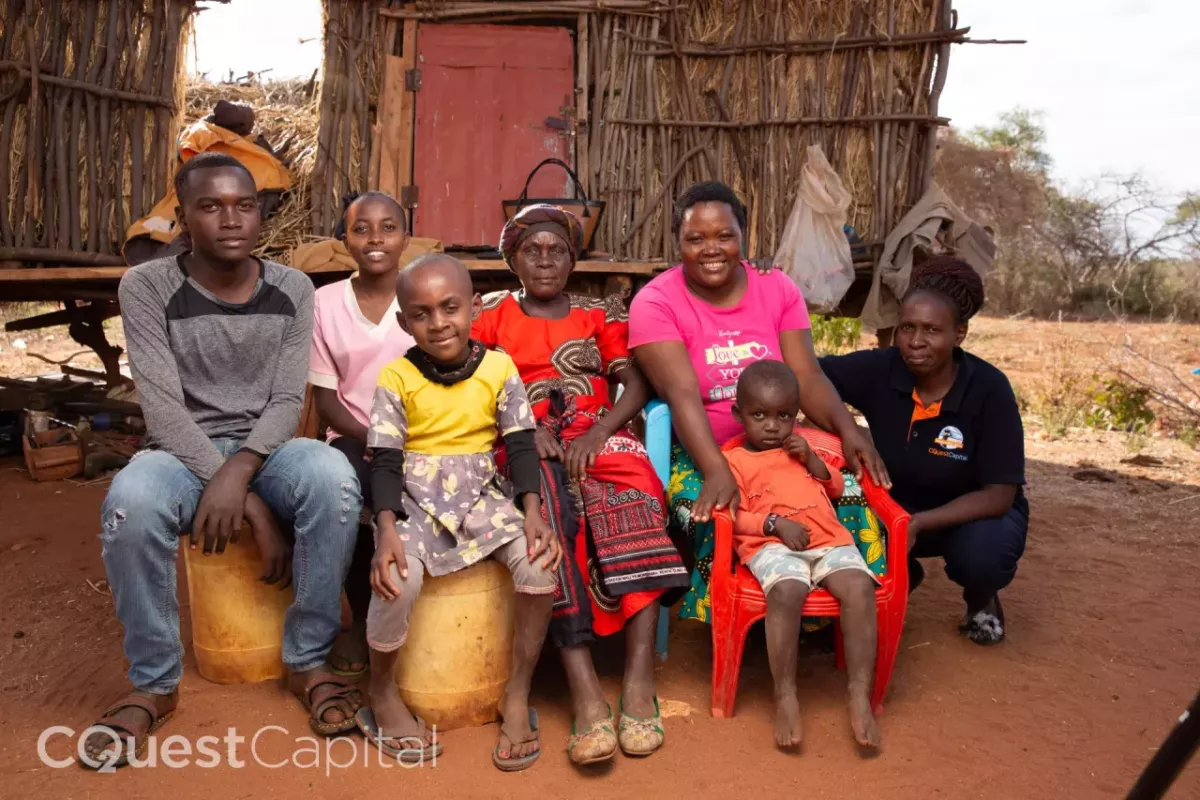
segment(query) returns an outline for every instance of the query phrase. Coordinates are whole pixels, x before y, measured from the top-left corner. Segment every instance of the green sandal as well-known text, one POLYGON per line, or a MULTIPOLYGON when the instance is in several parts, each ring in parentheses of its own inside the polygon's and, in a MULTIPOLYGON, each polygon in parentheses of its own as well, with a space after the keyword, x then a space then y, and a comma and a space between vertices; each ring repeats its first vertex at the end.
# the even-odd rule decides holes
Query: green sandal
POLYGON ((623 752, 628 756, 643 757, 651 754, 661 747, 665 739, 665 734, 657 696, 654 697, 655 713, 652 718, 639 718, 625 714, 623 707, 623 695, 620 700, 619 744, 623 752))
POLYGON ((607 761, 614 757, 618 746, 618 741, 614 726, 614 720, 611 705, 608 705, 608 716, 593 723, 583 733, 577 733, 573 722, 567 749, 571 761, 578 765, 585 765, 607 761))

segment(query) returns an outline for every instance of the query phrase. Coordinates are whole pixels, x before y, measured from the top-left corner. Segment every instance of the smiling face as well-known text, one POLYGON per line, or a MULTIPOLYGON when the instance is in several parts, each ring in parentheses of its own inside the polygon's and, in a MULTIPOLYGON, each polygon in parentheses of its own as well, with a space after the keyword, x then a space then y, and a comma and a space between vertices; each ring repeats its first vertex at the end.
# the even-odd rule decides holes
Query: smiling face
POLYGON ((257 244, 261 223, 257 192, 253 179, 246 170, 233 167, 213 167, 192 172, 188 177, 176 211, 181 230, 190 234, 193 252, 201 256, 214 268, 234 268, 247 260, 257 244))
POLYGON ((346 232, 343 239, 347 249, 361 272, 373 275, 380 275, 395 271, 399 265, 399 259, 407 246, 409 238, 404 225, 403 212, 395 202, 386 197, 367 196, 353 202, 346 212, 346 232))
POLYGON ((912 374, 919 376, 935 374, 944 369, 952 361, 954 348, 962 344, 967 332, 967 325, 957 323, 954 311, 949 302, 935 293, 921 291, 907 297, 902 307, 900 321, 895 334, 895 342, 906 365, 912 374))
POLYGON ((526 294, 541 302, 548 302, 557 298, 564 290, 573 265, 570 248, 562 238, 550 231, 539 231, 530 235, 519 245, 512 258, 513 268, 521 283, 526 294))
POLYGON ((800 406, 798 387, 785 385, 781 381, 747 381, 745 385, 740 385, 736 404, 732 409, 734 416, 744 427, 748 449, 759 451, 779 448, 792 432, 800 406))
POLYGON ((429 256, 418 260, 401 272, 397 284, 397 297, 400 307, 397 317, 401 327, 413 337, 418 347, 437 363, 449 366, 461 364, 467 358, 471 324, 482 311, 481 297, 473 291, 469 273, 461 262, 446 256, 429 256))
POLYGON ((678 244, 685 275, 690 283, 711 291, 732 287, 736 284, 741 265, 742 233, 732 209, 726 202, 709 201, 695 204, 684 212, 679 231, 678 244))

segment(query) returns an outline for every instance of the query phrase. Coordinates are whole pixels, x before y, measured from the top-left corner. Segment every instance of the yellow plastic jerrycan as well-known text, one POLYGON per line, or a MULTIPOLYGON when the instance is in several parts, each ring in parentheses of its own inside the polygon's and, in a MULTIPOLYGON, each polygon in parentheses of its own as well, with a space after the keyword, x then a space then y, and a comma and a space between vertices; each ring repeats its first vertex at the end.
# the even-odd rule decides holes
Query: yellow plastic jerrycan
POLYGON ((490 558, 441 578, 425 576, 420 595, 411 614, 408 637, 400 652, 395 675, 398 690, 407 706, 429 724, 444 730, 487 724, 498 719, 497 705, 510 676, 514 629, 515 597, 511 575, 504 565, 490 558))
POLYGON ((202 549, 191 550, 185 537, 180 540, 184 549, 192 625, 193 647, 201 677, 218 684, 254 683, 282 677, 287 673, 282 661, 282 643, 285 615, 294 598, 292 586, 280 591, 279 584, 267 585, 260 580, 263 570, 260 553, 248 526, 244 526, 236 543, 229 543, 222 554, 204 555, 202 549))

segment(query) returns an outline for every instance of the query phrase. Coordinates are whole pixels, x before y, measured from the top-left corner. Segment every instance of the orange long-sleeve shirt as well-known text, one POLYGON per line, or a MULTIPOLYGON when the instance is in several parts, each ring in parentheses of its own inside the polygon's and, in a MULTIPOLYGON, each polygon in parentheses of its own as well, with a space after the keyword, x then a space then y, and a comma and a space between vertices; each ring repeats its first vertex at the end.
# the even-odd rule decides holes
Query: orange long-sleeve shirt
POLYGON ((808 528, 810 536, 809 549, 854 544, 852 535, 841 523, 831 502, 843 494, 843 481, 840 471, 826 464, 831 476, 829 480, 823 481, 813 476, 803 464, 782 449, 755 452, 737 446, 724 453, 737 482, 741 497, 734 524, 734 545, 740 561, 745 564, 766 542, 780 542, 779 538, 764 535, 763 526, 767 516, 772 513, 803 524, 808 528))

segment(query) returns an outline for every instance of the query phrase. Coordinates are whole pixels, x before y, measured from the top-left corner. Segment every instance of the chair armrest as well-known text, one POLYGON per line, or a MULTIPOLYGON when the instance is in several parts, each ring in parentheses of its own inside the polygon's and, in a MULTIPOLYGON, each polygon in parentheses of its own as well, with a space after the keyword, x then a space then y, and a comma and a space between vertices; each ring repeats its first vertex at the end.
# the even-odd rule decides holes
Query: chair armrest
POLYGON ((720 596, 724 597, 727 593, 726 586, 732 580, 734 551, 733 536, 733 522, 727 510, 715 511, 713 516, 714 524, 714 547, 710 580, 710 592, 713 597, 720 596))
POLYGON ((671 421, 669 408, 665 402, 657 398, 651 400, 645 407, 646 426, 645 431, 645 444, 651 463, 664 487, 668 484, 670 473, 671 421))
POLYGON ((908 528, 910 516, 890 495, 886 490, 876 484, 865 469, 861 483, 868 503, 887 531, 887 564, 888 576, 901 583, 902 588, 907 592, 908 580, 908 528))

